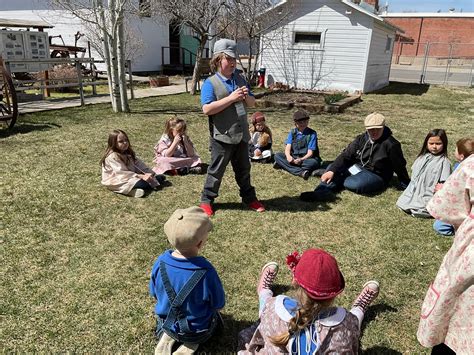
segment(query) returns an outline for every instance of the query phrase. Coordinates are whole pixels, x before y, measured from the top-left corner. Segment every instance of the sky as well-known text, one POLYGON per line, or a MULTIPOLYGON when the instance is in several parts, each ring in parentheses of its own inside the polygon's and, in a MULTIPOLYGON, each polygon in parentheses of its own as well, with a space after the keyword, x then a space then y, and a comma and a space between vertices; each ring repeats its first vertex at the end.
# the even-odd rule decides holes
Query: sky
POLYGON ((383 6, 388 2, 388 12, 437 12, 439 9, 442 12, 448 12, 450 8, 454 8, 456 12, 460 12, 462 8, 462 12, 474 12, 474 0, 426 0, 422 1, 410 0, 379 0, 379 6, 383 6))

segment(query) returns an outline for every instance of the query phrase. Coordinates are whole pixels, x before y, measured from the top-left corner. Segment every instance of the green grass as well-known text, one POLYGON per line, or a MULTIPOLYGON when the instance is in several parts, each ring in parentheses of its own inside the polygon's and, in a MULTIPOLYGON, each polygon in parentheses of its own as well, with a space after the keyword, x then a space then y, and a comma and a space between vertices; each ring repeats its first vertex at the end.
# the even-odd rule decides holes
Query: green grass
MULTIPOLYGON (((175 209, 198 204, 204 176, 171 177, 172 186, 142 199, 133 199, 111 193, 101 186, 99 161, 105 149, 108 132, 117 127, 127 132, 138 155, 151 165, 154 144, 161 135, 165 119, 176 112, 188 121, 189 132, 205 162, 209 160, 207 119, 200 111, 198 97, 182 95, 135 100, 131 104, 132 114, 114 115, 106 104, 22 116, 12 131, 0 130, 0 197, 0 255, 2 283, 0 297, 0 350, 8 352, 152 352, 155 345, 153 303, 148 294, 149 273, 156 257, 169 247, 163 232, 163 224, 175 209)), ((226 327, 223 335, 204 348, 212 353, 234 350, 237 332, 257 319, 256 283, 261 266, 271 259, 283 264, 287 252, 319 246, 334 254, 346 279, 346 290, 337 300, 338 305, 349 307, 365 281, 376 278, 381 284, 381 294, 366 316, 361 346, 369 353, 427 353, 417 342, 416 335, 421 304, 427 289, 452 241, 436 236, 432 229, 432 221, 409 218, 395 207, 400 192, 393 188, 375 197, 360 196, 344 191, 338 201, 326 205, 299 202, 299 192, 313 189, 318 179, 305 180, 272 169, 271 165, 253 165, 252 180, 268 211, 258 215, 242 206, 230 166, 223 181, 213 222, 215 226, 203 254, 214 264, 222 279, 228 297, 224 312, 226 327)), ((349 108, 341 115, 322 114, 311 118, 310 126, 318 131, 322 158, 332 160, 363 128, 363 119, 369 112, 378 111, 386 115, 388 123, 401 143, 410 167, 425 136, 430 128, 446 128, 451 158, 455 141, 473 131, 473 90, 396 84, 379 93, 364 95, 362 103, 349 108)), ((267 110, 265 115, 274 135, 275 149, 279 151, 292 124, 291 112, 267 110)), ((286 293, 290 275, 283 266, 278 279, 279 289, 286 293)))

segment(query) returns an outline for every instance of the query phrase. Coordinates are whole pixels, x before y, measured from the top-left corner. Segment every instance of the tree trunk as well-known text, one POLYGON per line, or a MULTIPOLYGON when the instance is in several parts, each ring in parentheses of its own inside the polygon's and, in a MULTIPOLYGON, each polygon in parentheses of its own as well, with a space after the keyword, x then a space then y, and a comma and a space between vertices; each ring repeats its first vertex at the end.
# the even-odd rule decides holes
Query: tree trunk
POLYGON ((202 53, 203 55, 205 45, 208 39, 207 36, 200 38, 199 45, 197 49, 196 60, 194 68, 193 75, 191 83, 191 89, 190 91, 191 95, 195 95, 197 90, 197 83, 199 82, 201 73, 202 53))
POLYGON ((96 0, 95 3, 99 11, 99 16, 100 26, 102 30, 103 41, 104 51, 104 59, 107 69, 108 84, 109 90, 109 95, 111 100, 113 111, 117 113, 117 108, 114 104, 113 89, 113 82, 111 62, 111 56, 109 44, 109 35, 107 31, 108 26, 106 20, 102 0, 96 0))
POLYGON ((117 9, 118 13, 117 20, 118 21, 117 28, 117 36, 116 34, 117 42, 118 66, 119 82, 120 100, 120 104, 121 112, 130 112, 128 101, 127 92, 127 87, 125 71, 125 60, 124 29, 123 20, 124 22, 123 13, 123 8, 119 5, 117 9))
POLYGON ((110 60, 110 64, 112 71, 111 75, 112 77, 112 105, 115 112, 121 112, 120 97, 119 78, 118 65, 117 40, 116 33, 117 19, 115 11, 116 4, 116 0, 109 0, 110 26, 110 34, 109 38, 110 60))

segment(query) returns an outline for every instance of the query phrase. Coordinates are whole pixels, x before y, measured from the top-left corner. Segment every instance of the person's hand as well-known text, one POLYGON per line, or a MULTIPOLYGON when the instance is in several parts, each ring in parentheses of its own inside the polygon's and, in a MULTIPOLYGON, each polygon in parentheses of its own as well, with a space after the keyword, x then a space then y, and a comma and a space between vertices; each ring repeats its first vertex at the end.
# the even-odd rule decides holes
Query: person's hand
POLYGON ((297 165, 301 165, 303 161, 301 158, 298 158, 293 160, 293 164, 297 165))
POLYGON ((326 171, 321 177, 321 181, 326 183, 330 183, 332 180, 334 176, 334 172, 330 171, 326 171))
POLYGON ((239 88, 238 88, 229 95, 230 98, 232 102, 236 102, 245 100, 245 98, 248 93, 248 89, 245 87, 246 90, 244 91, 243 87, 239 88))
POLYGON ((438 183, 435 185, 434 192, 436 192, 442 189, 443 185, 442 183, 438 183))
POLYGON ((249 94, 249 90, 248 90, 247 86, 243 86, 239 89, 241 89, 244 96, 243 99, 246 99, 249 94))
POLYGON ((182 135, 178 134, 176 134, 173 140, 173 143, 177 143, 176 144, 181 142, 182 140, 182 135))
POLYGON ((290 164, 294 162, 294 158, 290 156, 285 157, 287 158, 288 163, 290 163, 290 164))
POLYGON ((262 152, 258 149, 255 149, 254 154, 254 156, 258 157, 261 156, 262 152))

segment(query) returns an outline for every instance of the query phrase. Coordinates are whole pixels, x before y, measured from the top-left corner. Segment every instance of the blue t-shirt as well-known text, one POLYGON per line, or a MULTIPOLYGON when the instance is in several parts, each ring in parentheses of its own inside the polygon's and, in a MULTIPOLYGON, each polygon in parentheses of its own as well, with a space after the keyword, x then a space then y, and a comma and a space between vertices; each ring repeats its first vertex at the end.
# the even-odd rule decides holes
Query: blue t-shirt
POLYGON ((206 273, 183 303, 188 322, 192 331, 198 331, 208 329, 212 317, 216 311, 224 307, 225 303, 225 296, 223 287, 215 269, 209 261, 201 256, 184 259, 176 258, 171 255, 172 250, 167 250, 156 260, 152 269, 149 287, 150 293, 157 301, 155 307, 155 311, 156 315, 164 320, 169 312, 170 304, 163 284, 161 279, 160 268, 160 262, 163 261, 166 265, 166 270, 172 286, 175 292, 178 293, 191 276, 195 270, 206 269, 206 273))
MULTIPOLYGON (((317 132, 312 129, 308 127, 307 127, 301 132, 296 129, 296 140, 299 140, 304 138, 304 136, 308 136, 309 134, 310 138, 308 144, 308 149, 312 150, 314 152, 316 151, 317 145, 317 132)), ((289 133, 285 142, 285 144, 289 144, 291 145, 293 141, 293 135, 294 129, 291 129, 289 133)))
MULTIPOLYGON (((208 77, 204 82, 201 89, 201 106, 208 104, 217 100, 217 98, 214 92, 214 88, 211 82, 208 77)), ((235 77, 238 73, 234 72, 229 80, 222 75, 216 72, 216 74, 221 80, 227 89, 229 94, 236 90, 238 87, 235 77)), ((250 90, 248 83, 247 87, 249 91, 249 95, 253 97, 253 93, 250 90)))

